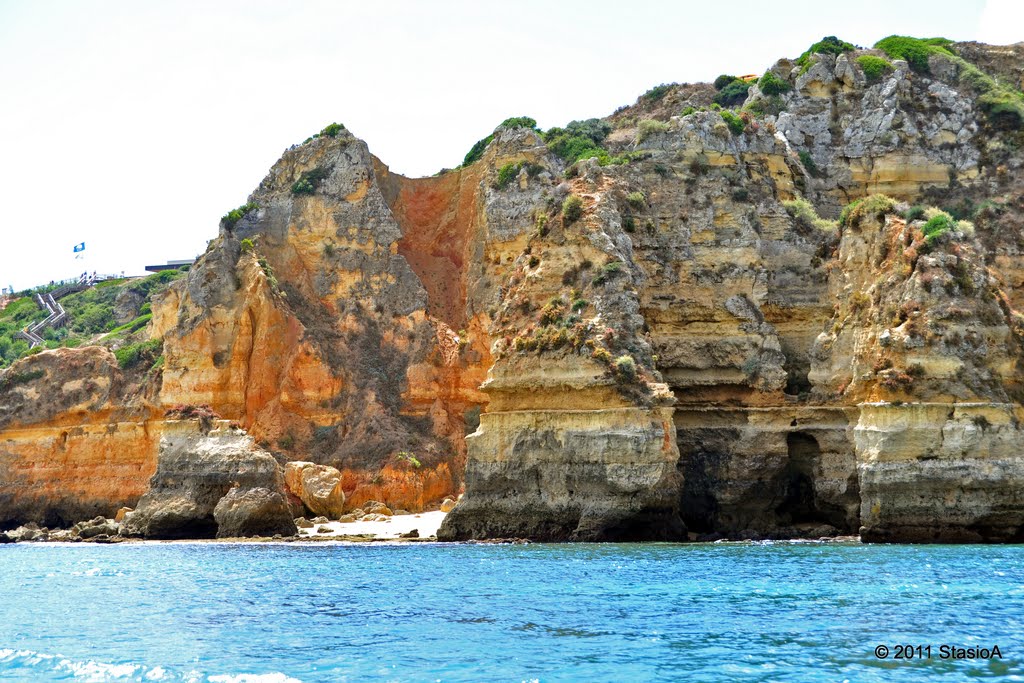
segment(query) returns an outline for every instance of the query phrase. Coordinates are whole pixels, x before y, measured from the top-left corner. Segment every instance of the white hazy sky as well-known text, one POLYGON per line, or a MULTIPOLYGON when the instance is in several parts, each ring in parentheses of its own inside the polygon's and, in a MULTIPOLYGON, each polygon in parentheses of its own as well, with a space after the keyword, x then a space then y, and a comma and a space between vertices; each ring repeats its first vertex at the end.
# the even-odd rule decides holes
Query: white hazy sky
POLYGON ((894 33, 1004 44, 1024 40, 1024 12, 1015 0, 808 2, 604 2, 599 0, 491 2, 444 0, 426 2, 290 0, 286 1, 0 0, 0 286, 26 287, 88 271, 140 273, 144 265, 195 256, 216 233, 219 216, 242 203, 285 149, 335 120, 344 123, 396 172, 423 176, 458 164, 469 147, 508 115, 531 115, 544 128, 611 112, 657 83, 709 80, 721 73, 759 73, 781 56, 796 56, 813 42, 830 33, 863 46, 894 33), (86 242, 86 261, 72 261, 72 245, 86 242))

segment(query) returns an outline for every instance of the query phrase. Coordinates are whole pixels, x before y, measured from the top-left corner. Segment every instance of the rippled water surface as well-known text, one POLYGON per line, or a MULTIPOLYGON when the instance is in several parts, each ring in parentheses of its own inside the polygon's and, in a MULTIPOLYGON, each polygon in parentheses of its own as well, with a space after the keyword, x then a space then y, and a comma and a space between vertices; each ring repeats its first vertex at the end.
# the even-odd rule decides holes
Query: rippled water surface
POLYGON ((1024 680, 1024 548, 1017 546, 868 546, 856 544, 765 544, 471 546, 467 545, 273 545, 251 544, 16 545, 0 547, 0 680, 324 681, 811 681, 1024 680), (1000 647, 1003 659, 952 661, 939 658, 940 645, 1000 647), (932 660, 878 660, 875 646, 933 645, 932 660))

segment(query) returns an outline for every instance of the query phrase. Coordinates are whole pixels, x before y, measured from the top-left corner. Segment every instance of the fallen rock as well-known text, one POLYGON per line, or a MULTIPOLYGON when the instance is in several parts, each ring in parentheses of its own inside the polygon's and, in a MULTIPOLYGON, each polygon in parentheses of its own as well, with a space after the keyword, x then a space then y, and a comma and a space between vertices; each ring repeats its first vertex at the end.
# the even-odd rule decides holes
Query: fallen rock
POLYGON ((371 500, 365 503, 362 507, 363 511, 368 514, 384 515, 389 517, 393 515, 393 511, 383 503, 371 500))
POLYGON ((446 497, 442 502, 440 508, 441 511, 447 513, 451 511, 456 506, 456 501, 450 497, 446 497))
POLYGON ((218 527, 217 538, 231 537, 270 536, 277 534, 290 536, 297 533, 297 529, 284 496, 279 492, 260 487, 246 488, 234 487, 217 504, 214 511, 214 518, 218 527))
POLYGON ((297 517, 294 521, 297 528, 302 529, 306 529, 311 528, 315 525, 310 521, 304 517, 297 517))
POLYGON ((374 513, 370 513, 363 516, 360 521, 368 522, 385 521, 390 521, 390 516, 385 514, 374 513))
POLYGON ((342 523, 351 523, 357 521, 357 517, 351 514, 346 514, 339 517, 338 521, 342 523))
POLYGON ((412 513, 411 512, 403 509, 398 509, 393 511, 393 515, 396 516, 408 515, 412 513))
POLYGON ((119 534, 121 529, 120 525, 113 520, 99 516, 88 521, 77 523, 71 530, 72 534, 78 536, 83 539, 89 539, 100 535, 115 536, 119 534))
POLYGON ((336 518, 342 514, 345 498, 341 485, 341 472, 335 468, 303 461, 290 462, 285 465, 285 482, 288 490, 295 494, 313 514, 336 518))
POLYGON ((319 516, 312 519, 311 522, 314 524, 325 524, 330 521, 327 517, 319 516))
POLYGON ((45 527, 41 529, 36 523, 31 523, 18 527, 12 531, 8 531, 7 535, 16 542, 27 542, 48 540, 48 531, 45 527))
POLYGON ((326 534, 329 533, 333 533, 333 529, 327 526, 322 525, 316 528, 316 533, 326 534))
POLYGON ((123 523, 124 519, 127 514, 133 512, 133 508, 127 507, 122 507, 115 513, 114 521, 118 523, 123 523))
POLYGON ((418 529, 413 529, 408 532, 404 533, 399 536, 401 538, 418 538, 420 537, 418 529))
POLYGON ((0 544, 15 543, 15 539, 10 536, 7 532, 0 532, 0 544))

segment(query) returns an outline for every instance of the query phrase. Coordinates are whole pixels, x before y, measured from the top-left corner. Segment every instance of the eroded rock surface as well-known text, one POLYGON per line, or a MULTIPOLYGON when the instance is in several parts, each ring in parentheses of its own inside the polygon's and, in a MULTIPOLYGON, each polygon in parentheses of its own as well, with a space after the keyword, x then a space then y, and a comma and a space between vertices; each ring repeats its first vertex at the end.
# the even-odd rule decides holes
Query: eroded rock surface
MULTIPOLYGON (((357 516, 369 502, 418 512, 464 493, 438 534, 447 539, 506 537, 590 540, 821 536, 861 532, 866 541, 1009 540, 1021 538, 1021 352, 1024 335, 1024 173, 1022 120, 992 104, 993 88, 1020 87, 1022 47, 961 43, 914 66, 896 59, 869 75, 862 58, 886 58, 876 49, 812 55, 802 64, 784 59, 771 66, 773 90, 754 84, 734 113, 708 108, 717 90, 708 84, 663 87, 601 121, 579 122, 604 149, 569 165, 555 141, 518 122, 496 129, 475 163, 420 180, 394 174, 348 131, 335 126, 286 152, 241 209, 222 220, 219 234, 189 273, 154 301, 148 336, 163 340, 161 362, 145 372, 124 371, 104 349, 59 350, 28 357, 0 375, 0 523, 65 525, 133 506, 123 526, 150 537, 290 532, 295 515, 357 516), (206 414, 205 428, 168 418, 206 414)), ((127 320, 139 302, 124 298, 117 314, 127 320)))

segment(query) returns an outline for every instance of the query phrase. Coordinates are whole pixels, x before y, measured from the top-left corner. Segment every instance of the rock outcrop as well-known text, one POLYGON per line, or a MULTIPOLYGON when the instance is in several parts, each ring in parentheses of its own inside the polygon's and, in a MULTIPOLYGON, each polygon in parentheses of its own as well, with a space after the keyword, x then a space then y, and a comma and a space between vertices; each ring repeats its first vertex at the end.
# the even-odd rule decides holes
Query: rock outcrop
POLYGON ((292 513, 285 500, 283 470, 272 455, 255 447, 251 437, 220 420, 207 430, 197 419, 165 422, 156 469, 147 492, 140 499, 136 509, 126 515, 123 523, 125 535, 164 539, 285 534, 292 535, 296 532, 292 513))
POLYGON ((299 461, 285 464, 285 483, 288 491, 296 496, 313 516, 325 516, 334 520, 344 514, 345 498, 342 483, 341 473, 335 468, 299 461))
MULTIPOLYGON (((463 167, 416 180, 393 173, 344 127, 336 124, 286 151, 244 206, 222 218, 219 234, 188 274, 154 299, 147 336, 162 343, 160 360, 144 371, 121 367, 107 349, 50 350, 20 361, 0 376, 0 525, 72 523, 133 506, 122 527, 146 537, 290 534, 299 514, 338 518, 371 504, 418 512, 460 497, 437 535, 448 540, 502 537, 569 540, 795 537, 861 533, 865 541, 1018 541, 1024 532, 1024 505, 1019 501, 1024 323, 1024 176, 1023 47, 933 43, 910 62, 828 40, 828 50, 776 63, 753 85, 740 84, 734 111, 709 106, 722 95, 712 85, 659 86, 616 114, 541 134, 528 118, 510 119, 481 141, 463 167)), ((117 316, 128 320, 143 304, 125 294, 117 316)))

